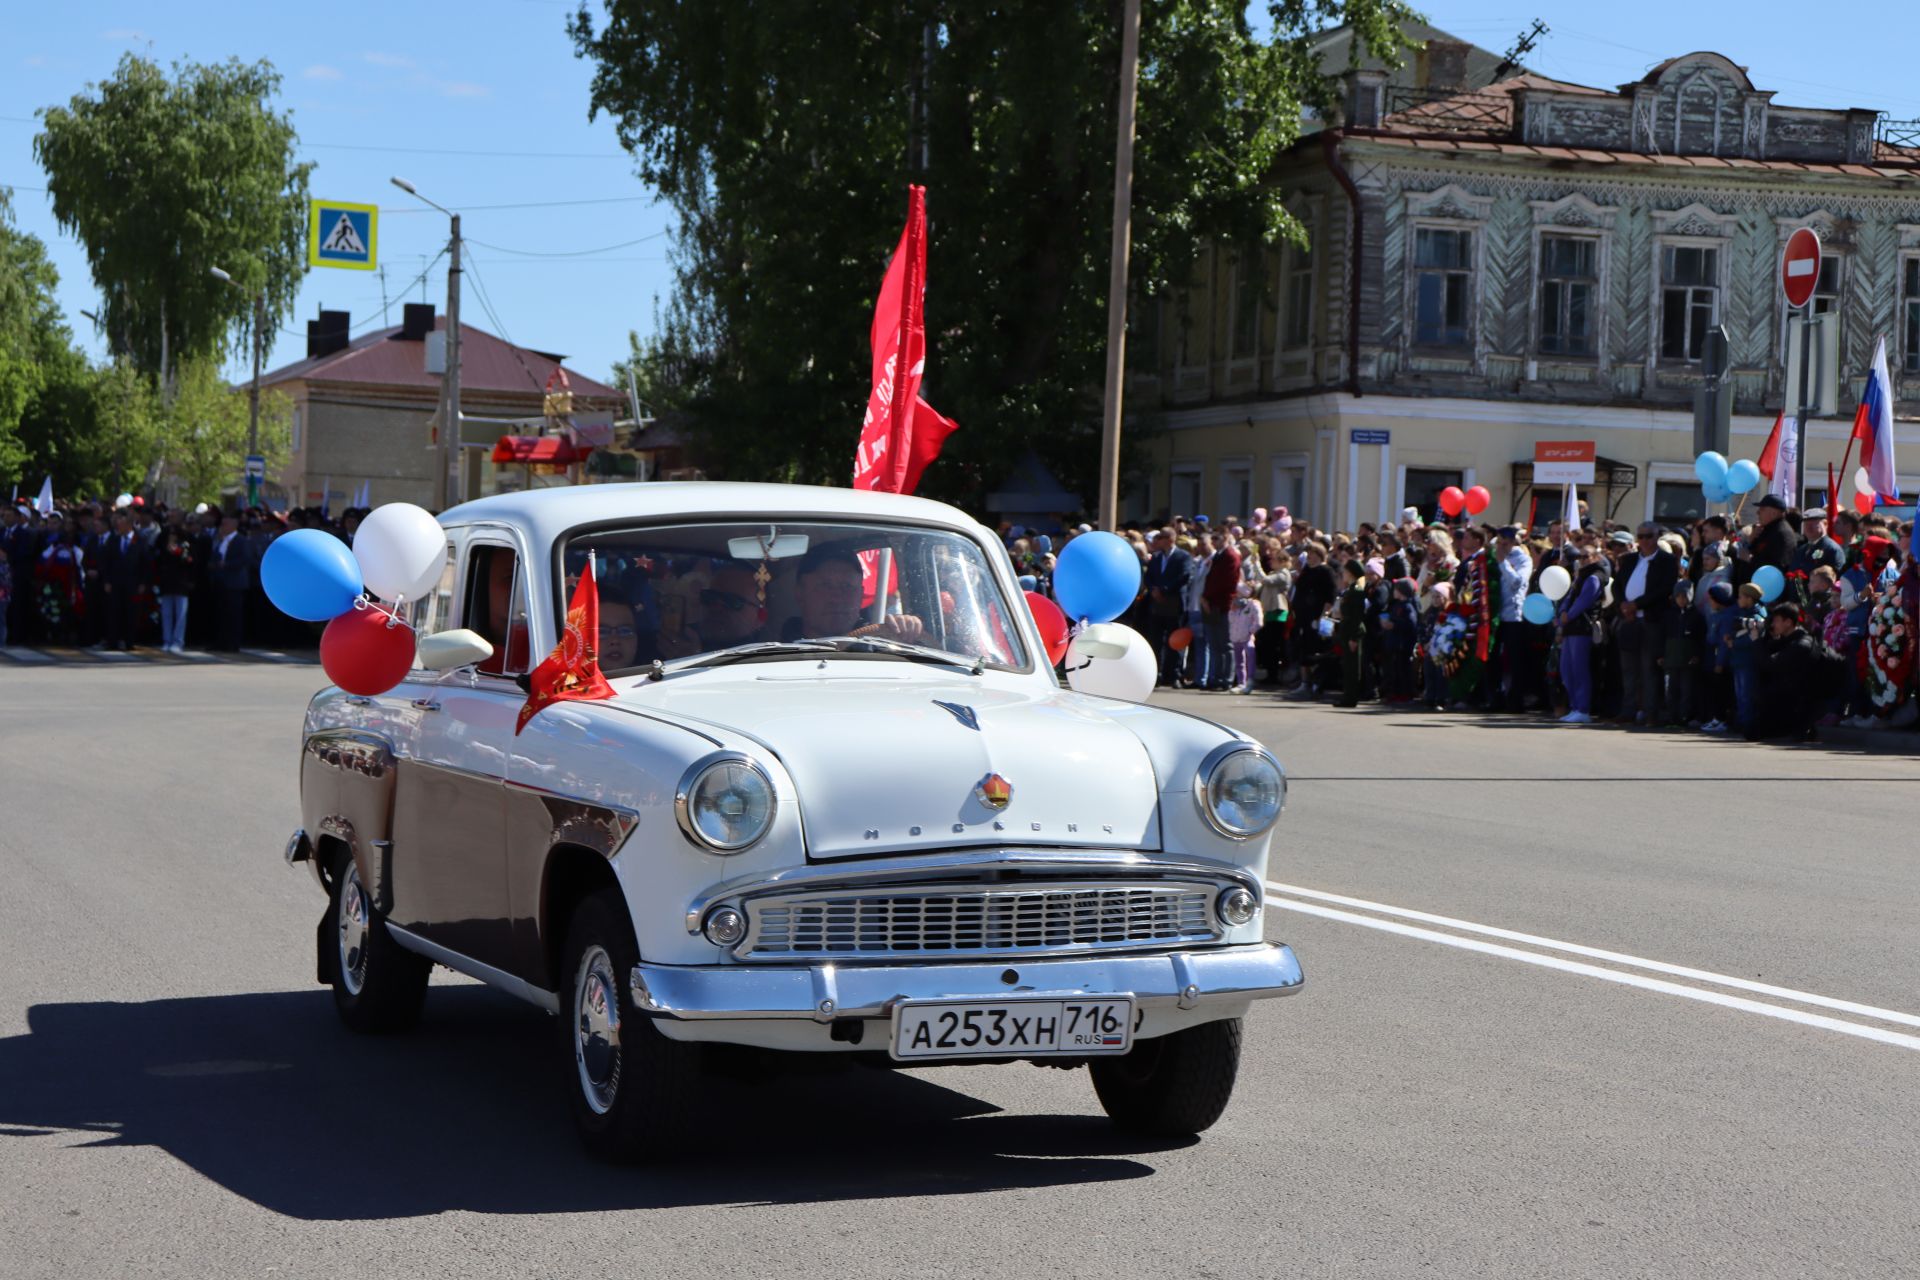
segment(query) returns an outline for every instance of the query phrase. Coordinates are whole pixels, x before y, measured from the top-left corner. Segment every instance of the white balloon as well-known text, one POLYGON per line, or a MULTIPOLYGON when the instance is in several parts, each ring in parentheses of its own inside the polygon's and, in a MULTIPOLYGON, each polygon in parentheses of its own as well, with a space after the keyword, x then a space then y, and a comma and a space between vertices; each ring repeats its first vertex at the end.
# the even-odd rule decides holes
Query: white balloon
POLYGON ((116 509, 126 508, 130 506, 132 502, 132 495, 129 493, 122 493, 117 496, 114 504, 116 509))
POLYGON ((1567 594, 1571 587, 1571 576, 1564 567, 1553 565, 1542 571, 1539 584, 1540 592, 1549 599, 1557 602, 1567 594))
POLYGON ((1870 476, 1867 468, 1863 466, 1857 469, 1854 476, 1854 482, 1857 491, 1863 494, 1870 494, 1874 492, 1870 476))
POLYGON ((446 562, 448 544, 445 532, 430 513, 410 503, 388 503, 373 510, 357 528, 352 546, 368 591, 385 600, 411 602, 425 597, 438 584, 446 562))
POLYGON ((1158 668, 1151 648, 1138 632, 1121 624, 1103 624, 1103 633, 1095 643, 1104 649, 1106 641, 1119 639, 1116 633, 1124 631, 1127 645, 1124 655, 1116 658, 1084 657, 1077 655, 1068 662, 1067 680, 1071 688, 1079 692, 1135 702, 1144 702, 1154 689, 1158 668))

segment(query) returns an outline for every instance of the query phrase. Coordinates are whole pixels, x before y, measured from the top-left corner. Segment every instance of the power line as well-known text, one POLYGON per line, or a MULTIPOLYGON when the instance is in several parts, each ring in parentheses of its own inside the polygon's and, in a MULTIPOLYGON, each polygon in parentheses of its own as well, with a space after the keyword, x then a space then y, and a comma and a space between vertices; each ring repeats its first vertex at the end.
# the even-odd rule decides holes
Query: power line
POLYGON ((572 251, 534 251, 514 249, 489 243, 469 237, 468 243, 482 246, 495 251, 523 257, 544 258, 572 258, 592 256, 628 247, 656 239, 668 234, 665 229, 642 237, 598 248, 572 251))
POLYGON ((518 151, 436 148, 314 142, 305 142, 300 145, 310 148, 366 152, 494 158, 550 159, 588 159, 623 160, 628 158, 626 153, 600 153, 541 151, 518 151))
MULTIPOLYGON (((530 209, 641 202, 652 203, 659 201, 657 196, 629 196, 625 197, 586 198, 570 200, 493 204, 473 204, 457 202, 463 214, 477 211, 530 209)), ((381 208, 382 215, 429 214, 435 210, 409 207, 381 208)))

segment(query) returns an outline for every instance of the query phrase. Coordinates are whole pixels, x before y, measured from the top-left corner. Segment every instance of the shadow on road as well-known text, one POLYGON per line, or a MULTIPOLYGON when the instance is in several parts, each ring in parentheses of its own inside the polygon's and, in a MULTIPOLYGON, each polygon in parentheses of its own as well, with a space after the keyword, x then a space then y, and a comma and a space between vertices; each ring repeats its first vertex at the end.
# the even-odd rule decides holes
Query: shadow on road
POLYGON ((714 1204, 775 1204, 947 1194, 1133 1179, 1154 1171, 1131 1157, 1182 1145, 1129 1139, 1098 1116, 1017 1117, 923 1078, 863 1068, 758 1081, 711 1080, 700 1153, 653 1169, 616 1169, 594 1163, 576 1145, 560 1085, 554 1023, 548 1017, 478 986, 434 987, 421 1031, 389 1039, 357 1037, 338 1025, 326 991, 254 994, 134 1003, 47 1004, 29 1010, 29 1034, 0 1040, 0 1142, 10 1145, 67 1138, 89 1147, 155 1145, 234 1193, 287 1216, 318 1220, 396 1218, 453 1210, 536 1213, 714 1204))

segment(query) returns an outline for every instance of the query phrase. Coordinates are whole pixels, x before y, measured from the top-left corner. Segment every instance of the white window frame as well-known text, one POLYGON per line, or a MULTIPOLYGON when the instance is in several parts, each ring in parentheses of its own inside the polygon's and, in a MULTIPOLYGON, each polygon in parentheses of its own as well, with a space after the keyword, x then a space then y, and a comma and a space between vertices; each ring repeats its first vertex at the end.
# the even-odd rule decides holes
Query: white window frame
POLYGON ((1652 213, 1653 247, 1648 270, 1648 305, 1650 309, 1650 342, 1646 356, 1647 370, 1698 368, 1699 360, 1670 360, 1663 356, 1665 325, 1663 262, 1667 248, 1708 248, 1716 250, 1714 310, 1708 327, 1721 323, 1725 313, 1732 244, 1739 220, 1736 214, 1722 214, 1697 201, 1679 210, 1657 210, 1652 213))
POLYGON ((1486 339, 1482 313, 1486 230, 1495 198, 1475 195, 1451 183, 1429 193, 1406 193, 1407 224, 1404 252, 1402 317, 1403 351, 1423 353, 1442 358, 1464 356, 1470 360, 1476 372, 1485 367, 1486 339), (1420 230, 1468 231, 1467 339, 1463 346, 1436 346, 1416 341, 1418 305, 1418 243, 1420 230))
POLYGON ((1260 347, 1260 311, 1257 257, 1250 263, 1246 254, 1232 257, 1227 274, 1224 356, 1231 371, 1251 373, 1257 361, 1260 347), (1244 290, 1253 293, 1253 318, 1252 331, 1244 351, 1238 348, 1238 329, 1244 290))
POLYGON ((1190 518, 1203 510, 1205 474, 1204 462, 1196 460, 1184 460, 1171 463, 1168 470, 1169 480, 1167 516, 1170 522, 1175 515, 1190 518), (1177 489, 1183 479, 1190 479, 1193 486, 1194 501, 1192 510, 1181 510, 1176 505, 1177 489))
POLYGON ((1909 251, 1898 255, 1899 273, 1897 284, 1897 322, 1900 338, 1900 351, 1898 371, 1910 376, 1920 375, 1920 316, 1910 326, 1908 313, 1920 310, 1920 288, 1910 295, 1906 291, 1906 282, 1909 271, 1920 271, 1920 251, 1909 251))
POLYGON ((1408 245, 1407 331, 1410 348, 1440 356, 1459 355, 1473 356, 1479 345, 1480 326, 1481 270, 1484 237, 1481 225, 1441 219, 1420 218, 1409 226, 1408 245), (1418 334, 1419 281, 1422 271, 1443 269, 1418 266, 1418 240, 1421 231, 1458 232, 1467 235, 1467 261, 1465 267, 1457 269, 1465 281, 1465 332, 1462 343, 1435 344, 1420 341, 1418 334))
POLYGON ((1251 521, 1251 508, 1257 504, 1253 455, 1237 455, 1219 459, 1216 469, 1216 494, 1220 511, 1212 517, 1225 527, 1225 517, 1230 514, 1239 516, 1244 521, 1251 521), (1244 510, 1232 510, 1228 498, 1228 475, 1234 472, 1245 473, 1246 504, 1244 510))
POLYGON ((1595 363, 1602 372, 1610 366, 1611 305, 1613 241, 1619 206, 1602 206, 1576 192, 1556 200, 1531 200, 1534 217, 1533 240, 1530 262, 1529 324, 1529 352, 1537 358, 1555 363, 1595 363), (1544 239, 1549 236, 1588 238, 1595 241, 1596 290, 1592 354, 1580 355, 1542 352, 1539 347, 1543 316, 1541 298, 1543 282, 1540 267, 1544 239))
POLYGON ((1308 502, 1312 478, 1312 454, 1295 451, 1271 454, 1269 460, 1269 500, 1267 504, 1270 512, 1277 506, 1286 506, 1297 519, 1308 502), (1288 471, 1298 473, 1298 496, 1290 502, 1282 498, 1281 474, 1288 471))

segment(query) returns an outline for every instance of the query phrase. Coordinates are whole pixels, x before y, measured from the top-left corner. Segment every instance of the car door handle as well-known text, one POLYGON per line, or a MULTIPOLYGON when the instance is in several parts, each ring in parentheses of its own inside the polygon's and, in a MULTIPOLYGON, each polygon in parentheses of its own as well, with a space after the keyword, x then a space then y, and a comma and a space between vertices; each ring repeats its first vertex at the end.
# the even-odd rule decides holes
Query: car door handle
POLYGON ((417 710, 424 711, 437 711, 441 709, 441 703, 431 698, 420 698, 412 700, 411 706, 417 710))

